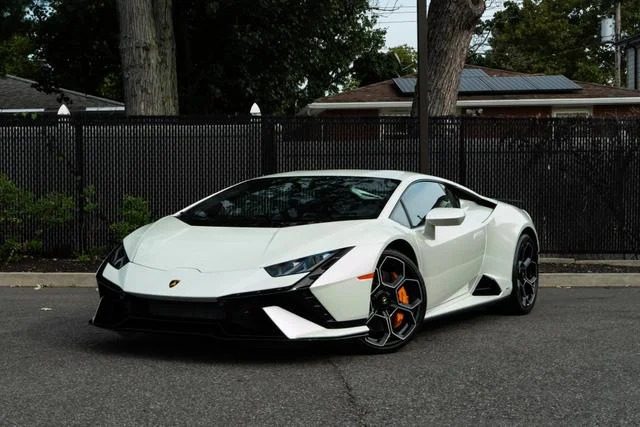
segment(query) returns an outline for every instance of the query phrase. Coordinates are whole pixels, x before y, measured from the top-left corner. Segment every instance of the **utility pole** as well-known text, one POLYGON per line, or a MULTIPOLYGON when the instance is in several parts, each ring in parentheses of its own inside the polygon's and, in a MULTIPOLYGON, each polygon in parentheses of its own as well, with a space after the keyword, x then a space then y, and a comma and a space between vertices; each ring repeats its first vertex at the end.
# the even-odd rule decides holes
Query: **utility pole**
POLYGON ((622 83, 622 48, 620 44, 621 38, 621 3, 619 0, 616 4, 615 21, 615 63, 616 68, 615 73, 615 87, 621 87, 622 83))
POLYGON ((418 94, 419 145, 419 172, 425 174, 429 173, 430 162, 429 143, 428 91, 427 86, 428 36, 428 21, 427 17, 428 13, 427 0, 417 0, 417 11, 418 15, 417 19, 418 53, 418 78, 417 82, 418 94))

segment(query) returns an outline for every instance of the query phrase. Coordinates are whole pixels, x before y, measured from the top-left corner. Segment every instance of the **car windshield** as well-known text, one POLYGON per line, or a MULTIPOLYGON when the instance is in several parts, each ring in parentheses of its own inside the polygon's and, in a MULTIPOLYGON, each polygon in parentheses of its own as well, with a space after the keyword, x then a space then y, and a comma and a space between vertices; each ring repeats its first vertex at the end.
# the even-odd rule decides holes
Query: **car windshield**
POLYGON ((338 221, 373 219, 377 218, 398 185, 400 181, 381 178, 338 176, 294 176, 290 177, 264 178, 247 181, 224 191, 201 202, 180 214, 178 218, 191 225, 249 227, 283 227, 305 224, 338 221))

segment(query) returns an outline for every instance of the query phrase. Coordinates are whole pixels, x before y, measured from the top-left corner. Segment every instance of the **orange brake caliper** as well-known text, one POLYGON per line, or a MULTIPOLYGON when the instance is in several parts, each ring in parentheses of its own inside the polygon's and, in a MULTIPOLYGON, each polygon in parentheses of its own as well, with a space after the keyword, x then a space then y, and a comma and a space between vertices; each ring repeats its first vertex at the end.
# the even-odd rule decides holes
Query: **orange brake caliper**
MULTIPOLYGON (((400 311, 396 311, 392 319, 392 325, 394 329, 399 328, 403 323, 405 317, 404 313, 400 311)), ((399 302, 406 305, 409 304, 409 295, 403 285, 397 291, 397 296, 399 302)), ((397 273, 392 273, 392 277, 394 274, 393 280, 395 281, 398 276, 397 273)))
POLYGON ((398 289, 397 293, 399 302, 403 304, 408 305, 409 303, 409 296, 404 286, 403 286, 398 289))

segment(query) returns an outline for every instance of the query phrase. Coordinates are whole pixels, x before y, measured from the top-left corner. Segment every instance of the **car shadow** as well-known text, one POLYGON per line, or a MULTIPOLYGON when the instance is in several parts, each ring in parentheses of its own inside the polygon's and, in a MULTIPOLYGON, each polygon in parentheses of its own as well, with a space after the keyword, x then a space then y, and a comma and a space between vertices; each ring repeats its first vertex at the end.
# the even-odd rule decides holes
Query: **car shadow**
POLYGON ((100 334, 102 339, 93 341, 87 349, 92 352, 108 355, 130 356, 134 357, 201 362, 236 363, 267 364, 276 362, 297 363, 305 363, 316 360, 323 360, 331 356, 349 354, 357 354, 356 350, 351 350, 351 345, 341 346, 339 342, 300 342, 296 343, 284 342, 249 341, 223 341, 205 337, 140 333, 127 336, 121 336, 116 333, 106 331, 100 334))
MULTIPOLYGON (((25 332, 30 340, 36 341, 45 347, 52 347, 103 356, 119 356, 158 360, 159 359, 199 363, 222 363, 237 364, 306 363, 316 361, 325 361, 329 358, 344 356, 354 357, 361 356, 370 356, 352 341, 278 342, 248 341, 221 341, 206 337, 139 333, 122 336, 115 332, 94 327, 88 324, 87 318, 76 312, 58 317, 55 321, 49 320, 30 325, 25 332)), ((471 309, 425 321, 415 340, 404 348, 422 352, 424 342, 432 341, 437 336, 462 327, 468 327, 483 320, 488 320, 497 313, 489 307, 471 309)), ((405 350, 400 348, 399 355, 405 350)))
POLYGON ((471 325, 476 324, 481 321, 488 321, 497 316, 502 316, 497 307, 490 305, 468 308, 455 312, 443 315, 430 319, 425 320, 420 331, 417 336, 427 339, 429 334, 444 333, 448 330, 452 330, 471 325))
MULTIPOLYGON (((123 337, 111 331, 100 331, 101 340, 93 340, 90 350, 97 353, 135 357, 202 362, 267 364, 274 363, 307 363, 311 361, 322 361, 335 356, 370 356, 353 342, 343 340, 333 341, 283 342, 245 341, 222 341, 204 337, 139 333, 123 337)), ((421 347, 420 341, 431 341, 435 335, 444 334, 448 331, 470 326, 484 320, 488 321, 497 314, 490 306, 469 309, 425 321, 421 331, 416 336, 416 342, 410 344, 406 349, 421 347)))

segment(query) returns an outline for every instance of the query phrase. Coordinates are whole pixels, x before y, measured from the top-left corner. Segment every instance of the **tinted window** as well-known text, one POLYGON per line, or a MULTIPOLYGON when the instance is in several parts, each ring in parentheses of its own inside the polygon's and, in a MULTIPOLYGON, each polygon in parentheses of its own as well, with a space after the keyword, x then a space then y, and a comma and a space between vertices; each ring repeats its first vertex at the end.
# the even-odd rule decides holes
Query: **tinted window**
POLYGON ((308 177, 264 178, 248 181, 233 187, 198 204, 181 214, 178 218, 192 225, 251 227, 283 227, 304 224, 335 221, 370 219, 377 218, 400 181, 388 179, 361 177, 315 176, 308 177))
POLYGON ((416 227, 424 223, 424 219, 429 211, 434 208, 443 207, 455 207, 452 202, 444 187, 440 184, 432 182, 419 182, 413 184, 406 190, 401 199, 408 213, 410 222, 412 227, 416 227))
POLYGON ((447 186, 445 186, 445 190, 448 196, 451 203, 451 207, 458 208, 460 208, 460 200, 456 194, 452 189, 451 187, 447 186))
POLYGON ((411 225, 408 220, 405 210, 403 207, 401 202, 398 202, 398 203, 392 212, 390 216, 390 219, 400 224, 410 228, 412 226, 411 225))

